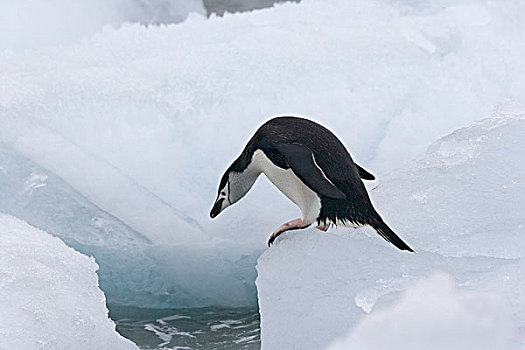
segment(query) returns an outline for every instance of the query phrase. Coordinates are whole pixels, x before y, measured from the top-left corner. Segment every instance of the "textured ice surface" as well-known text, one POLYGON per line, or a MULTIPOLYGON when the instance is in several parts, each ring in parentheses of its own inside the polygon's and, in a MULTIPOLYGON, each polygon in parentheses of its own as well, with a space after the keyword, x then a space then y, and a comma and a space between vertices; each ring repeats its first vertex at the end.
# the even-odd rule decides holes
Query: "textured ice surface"
POLYGON ((511 349, 521 349, 525 344, 525 301, 523 269, 525 265, 525 218, 521 209, 525 204, 525 165, 523 161, 525 145, 525 110, 498 111, 495 116, 454 132, 431 145, 425 153, 380 181, 370 195, 382 216, 406 242, 416 250, 415 254, 398 251, 370 229, 351 230, 342 228, 324 233, 313 230, 288 233, 259 258, 257 283, 261 316, 261 337, 263 349, 319 349, 354 329, 349 341, 357 349, 380 348, 391 341, 394 349, 427 348, 440 344, 445 348, 506 349, 505 345, 510 339, 511 349), (446 279, 432 279, 419 285, 414 282, 439 271, 452 277, 454 284, 446 279), (445 333, 451 335, 450 346, 433 338, 445 333), (463 331, 455 331, 449 326, 456 323, 462 325, 463 331), (436 291, 427 295, 424 291, 436 284, 436 291), (429 317, 437 322, 434 330, 427 321, 429 317), (375 339, 369 339, 371 326, 375 328, 375 339), (398 301, 400 292, 406 295, 398 301))
MULTIPOLYGON (((253 260, 266 246, 267 236, 282 223, 299 216, 298 209, 265 180, 261 180, 247 197, 212 221, 207 217, 222 172, 240 151, 256 128, 273 114, 295 114, 311 117, 335 131, 356 160, 379 177, 421 153, 436 139, 491 113, 494 106, 507 96, 519 100, 525 96, 524 4, 520 1, 381 1, 311 0, 250 13, 207 19, 194 15, 180 25, 159 26, 123 25, 119 30, 108 27, 82 44, 23 53, 0 52, 0 141, 62 179, 90 202, 151 242, 143 251, 158 267, 144 281, 157 280, 156 284, 140 283, 132 287, 127 300, 134 294, 137 305, 208 305, 222 298, 238 305, 255 304, 253 260), (181 290, 179 281, 186 281, 187 289, 181 290)), ((135 270, 146 272, 151 267, 140 259, 130 259, 118 266, 107 266, 115 271, 113 282, 124 285, 135 270), (121 266, 130 273, 120 273, 121 266)), ((468 157, 468 153, 453 155, 454 143, 443 147, 449 162, 468 157)), ((411 192, 415 205, 430 195, 422 190, 411 192)), ((102 272, 107 265, 101 261, 102 272)))
POLYGON ((437 275, 430 278, 417 282, 414 286, 410 285, 399 300, 389 309, 376 312, 363 320, 350 335, 330 346, 327 350, 366 350, 371 349, 416 350, 422 349, 435 350, 463 350, 467 349, 494 350, 507 349, 511 335, 509 311, 502 298, 487 293, 471 292, 456 289, 454 280, 442 275, 437 275))
POLYGON ((11 216, 0 213, 0 305, 1 312, 0 323, 0 349, 138 349, 133 343, 119 335, 115 330, 115 325, 108 317, 104 295, 98 287, 97 264, 91 259, 66 246, 62 241, 11 216))
POLYGON ((512 111, 497 110, 492 118, 482 120, 469 127, 460 129, 432 144, 427 152, 404 167, 385 177, 371 193, 376 200, 378 208, 394 227, 402 228, 403 236, 416 247, 420 245, 426 250, 449 256, 488 256, 502 258, 518 258, 524 256, 525 215, 521 209, 525 203, 525 156, 523 152, 525 145, 525 108, 517 106, 512 111))

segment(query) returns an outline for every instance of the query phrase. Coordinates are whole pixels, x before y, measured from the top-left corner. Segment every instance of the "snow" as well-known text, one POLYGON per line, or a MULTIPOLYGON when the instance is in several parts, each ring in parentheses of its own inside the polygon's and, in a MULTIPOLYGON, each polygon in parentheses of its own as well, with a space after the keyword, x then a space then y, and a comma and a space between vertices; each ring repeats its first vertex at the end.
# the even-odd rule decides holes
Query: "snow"
POLYGON ((115 324, 109 319, 103 292, 98 288, 97 265, 93 260, 69 248, 60 240, 9 215, 0 214, 0 274, 0 306, 2 313, 0 320, 0 349, 138 349, 132 342, 120 336, 115 330, 115 324))
POLYGON ((456 349, 522 349, 525 345, 525 302, 523 269, 525 265, 524 218, 520 210, 525 204, 525 166, 523 159, 525 124, 525 109, 508 101, 497 108, 493 116, 456 131, 432 144, 425 153, 381 179, 371 193, 371 197, 382 216, 406 242, 416 250, 414 254, 399 251, 384 241, 371 229, 339 229, 321 233, 314 229, 286 234, 259 258, 257 285, 261 318, 262 349, 318 349, 326 347, 349 332, 349 336, 331 349, 349 348, 356 349, 384 348, 387 343, 391 349, 439 348, 456 349), (437 272, 445 275, 440 277, 428 277, 437 272))
MULTIPOLYGON (((193 14, 182 24, 148 27, 124 22, 119 28, 104 26, 99 16, 84 16, 95 24, 84 30, 78 21, 83 42, 50 34, 50 48, 23 36, 0 52, 0 144, 39 168, 34 179, 28 169, 8 180, 20 191, 28 186, 23 198, 34 209, 26 210, 6 195, 2 211, 16 211, 19 217, 51 232, 86 254, 94 255, 101 267, 101 285, 112 303, 155 306, 255 305, 255 260, 266 247, 267 236, 281 223, 299 216, 298 209, 262 178, 244 199, 212 222, 208 216, 220 176, 258 126, 273 115, 292 114, 310 117, 336 132, 356 160, 380 178, 425 150, 433 140, 486 116, 506 97, 523 102, 525 88, 524 10, 522 1, 386 1, 306 0, 264 10, 207 19, 193 14), (57 214, 38 217, 36 207, 51 208, 59 203, 50 190, 52 179, 62 179, 53 188, 67 189, 67 205, 57 214), (90 209, 77 218, 75 198, 90 209), (118 231, 118 240, 103 230, 106 224, 118 231), (35 50, 18 52, 19 47, 31 47, 35 50)), ((455 154, 453 142, 442 146, 451 163, 476 155, 475 145, 462 140, 466 152, 455 154)), ((412 205, 434 200, 423 184, 412 195, 412 205)), ((435 238, 428 248, 431 252, 446 244, 458 254, 468 250, 435 238)), ((385 216, 394 223, 398 214, 384 207, 385 216)), ((407 226, 407 242, 419 244, 407 226)), ((519 253, 516 246, 505 251, 510 258, 519 253)), ((488 246, 483 249, 501 253, 501 248, 488 246)), ((468 231, 461 239, 474 240, 468 231)), ((54 0, 58 9, 67 2, 54 0)), ((491 231, 497 230, 497 220, 492 221, 491 231)))
POLYGON ((476 349, 507 349, 510 337, 510 322, 509 311, 502 299, 490 294, 463 291, 456 288, 453 280, 449 277, 442 275, 436 275, 409 286, 397 303, 387 310, 374 313, 360 322, 348 337, 333 344, 326 350, 365 349, 402 349, 411 350, 421 349, 438 350, 442 349, 453 350, 476 349))

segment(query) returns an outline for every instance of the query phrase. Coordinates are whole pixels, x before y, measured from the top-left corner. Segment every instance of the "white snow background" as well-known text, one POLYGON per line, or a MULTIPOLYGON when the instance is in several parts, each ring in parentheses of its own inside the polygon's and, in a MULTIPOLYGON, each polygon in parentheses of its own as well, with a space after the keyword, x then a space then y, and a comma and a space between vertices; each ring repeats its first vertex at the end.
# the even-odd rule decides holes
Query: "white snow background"
MULTIPOLYGON (((100 283, 110 302, 140 306, 255 305, 255 260, 265 248, 268 235, 282 222, 299 216, 298 210, 265 180, 261 180, 247 197, 212 221, 208 217, 220 176, 259 125, 272 116, 286 114, 303 115, 322 123, 340 137, 356 161, 379 177, 371 196, 385 219, 418 253, 414 255, 399 252, 368 230, 339 229, 327 234, 307 230, 287 235, 263 255, 258 266, 263 348, 273 349, 273 342, 317 338, 319 346, 327 346, 334 337, 341 337, 369 311, 348 342, 361 341, 371 323, 383 321, 372 318, 379 300, 384 306, 384 318, 405 317, 417 326, 420 315, 404 308, 407 300, 421 300, 428 285, 439 285, 438 301, 459 303, 452 315, 464 315, 464 302, 487 306, 487 323, 496 320, 494 348, 524 347, 523 284, 523 208, 522 121, 525 86, 525 5, 521 0, 485 1, 380 1, 306 0, 298 4, 283 4, 270 9, 209 19, 193 14, 183 23, 165 26, 122 25, 117 29, 107 26, 89 38, 101 23, 120 23, 127 19, 103 20, 72 38, 51 34, 48 43, 0 31, 0 157, 1 210, 62 238, 69 245, 96 258, 100 266, 100 283), (421 157, 402 167, 437 139, 491 115, 497 128, 475 127, 456 132, 435 144, 421 157), (329 320, 325 328, 293 330, 294 322, 324 314, 329 320), (328 269, 322 264, 310 269, 315 260, 340 262, 340 268, 328 269), (454 277, 436 277, 417 285, 416 281, 439 270, 454 277), (277 308, 291 292, 297 296, 287 309, 277 308), (310 300, 320 300, 317 308, 304 308, 310 300), (277 326, 290 337, 272 335, 277 326), (334 307, 341 311, 337 319, 329 312, 334 307), (408 293, 397 301, 402 290, 408 293)), ((486 324, 474 325, 471 334, 486 334, 486 324)))

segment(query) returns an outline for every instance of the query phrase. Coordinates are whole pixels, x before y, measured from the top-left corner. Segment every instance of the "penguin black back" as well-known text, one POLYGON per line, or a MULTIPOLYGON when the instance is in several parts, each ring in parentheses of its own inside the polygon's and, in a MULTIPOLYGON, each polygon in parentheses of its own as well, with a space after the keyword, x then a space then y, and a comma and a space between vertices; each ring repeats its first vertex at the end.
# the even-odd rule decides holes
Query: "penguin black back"
MULTIPOLYGON (((367 192, 361 180, 360 171, 347 150, 338 138, 328 129, 312 121, 303 118, 286 116, 273 118, 262 125, 248 143, 243 153, 251 154, 257 149, 261 149, 272 161, 276 165, 284 169, 291 168, 285 158, 278 150, 280 144, 296 144, 308 148, 313 154, 317 164, 332 183, 347 196, 343 203, 339 200, 321 196, 322 206, 319 222, 327 220, 334 222, 338 219, 342 221, 346 220, 356 224, 369 224, 366 218, 374 216, 375 212, 372 206, 367 192)), ((362 172, 368 174, 367 179, 374 179, 373 175, 361 168, 362 172)))

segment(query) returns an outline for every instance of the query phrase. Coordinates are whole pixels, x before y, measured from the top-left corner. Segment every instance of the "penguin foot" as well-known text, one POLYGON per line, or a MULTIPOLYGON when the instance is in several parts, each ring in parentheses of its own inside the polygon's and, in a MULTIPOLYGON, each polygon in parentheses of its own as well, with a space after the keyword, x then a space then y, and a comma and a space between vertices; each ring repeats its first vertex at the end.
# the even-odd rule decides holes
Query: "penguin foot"
POLYGON ((324 226, 321 225, 314 227, 319 230, 327 232, 326 231, 328 230, 329 226, 324 226))
POLYGON ((287 231, 292 230, 303 229, 308 227, 312 224, 305 223, 302 219, 299 218, 283 224, 273 232, 268 241, 268 246, 271 246, 277 237, 281 234, 287 231))

